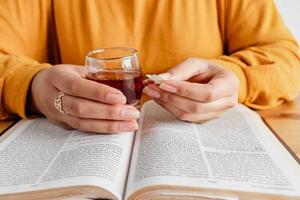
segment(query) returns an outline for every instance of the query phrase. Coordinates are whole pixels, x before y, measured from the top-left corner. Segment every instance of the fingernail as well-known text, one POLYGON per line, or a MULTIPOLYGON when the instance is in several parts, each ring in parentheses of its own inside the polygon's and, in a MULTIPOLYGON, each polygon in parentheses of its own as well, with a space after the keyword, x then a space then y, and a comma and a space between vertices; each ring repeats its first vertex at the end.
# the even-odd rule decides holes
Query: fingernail
POLYGON ((130 109, 122 109, 120 112, 121 117, 124 118, 129 119, 127 118, 132 119, 132 118, 134 119, 138 119, 140 115, 139 111, 138 110, 130 109))
POLYGON ((120 103, 120 104, 122 103, 126 103, 126 98, 123 96, 118 94, 110 93, 106 95, 106 99, 108 102, 109 103, 115 104, 120 103))
POLYGON ((133 131, 137 129, 138 127, 138 126, 136 122, 121 122, 120 125, 120 131, 133 131))
POLYGON ((177 93, 178 89, 177 91, 177 87, 176 89, 175 87, 165 83, 161 83, 159 86, 160 89, 167 91, 171 93, 177 93))
POLYGON ((160 94, 156 91, 148 86, 144 88, 143 91, 144 93, 151 97, 155 98, 159 98, 160 96, 160 94))

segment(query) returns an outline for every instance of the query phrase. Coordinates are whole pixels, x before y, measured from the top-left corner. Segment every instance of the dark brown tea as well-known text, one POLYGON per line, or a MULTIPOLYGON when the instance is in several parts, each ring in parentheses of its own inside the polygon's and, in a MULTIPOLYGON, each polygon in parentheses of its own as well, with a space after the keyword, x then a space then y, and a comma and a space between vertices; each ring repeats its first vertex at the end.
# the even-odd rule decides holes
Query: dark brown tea
POLYGON ((142 75, 138 72, 123 71, 115 72, 117 71, 112 72, 108 71, 102 71, 94 73, 89 72, 86 76, 87 79, 95 81, 115 88, 119 90, 126 96, 127 100, 126 104, 134 105, 138 104, 141 98, 141 96, 143 88, 143 79, 142 75))

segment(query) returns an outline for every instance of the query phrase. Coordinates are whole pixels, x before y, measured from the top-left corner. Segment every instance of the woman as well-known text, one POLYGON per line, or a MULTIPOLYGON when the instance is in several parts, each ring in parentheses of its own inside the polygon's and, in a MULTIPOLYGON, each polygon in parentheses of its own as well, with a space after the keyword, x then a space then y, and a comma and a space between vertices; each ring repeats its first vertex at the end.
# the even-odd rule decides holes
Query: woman
POLYGON ((249 0, 191 0, 187 1, 177 0, 90 0, 66 1, 52 0, 27 1, 17 0, 2 0, 0 7, 0 46, 1 100, 0 115, 2 120, 17 116, 24 117, 35 112, 45 115, 49 120, 66 127, 101 133, 111 133, 123 131, 131 131, 137 129, 138 110, 131 106, 125 105, 126 99, 120 91, 82 78, 83 69, 80 65, 84 62, 84 55, 92 49, 115 46, 129 46, 138 49, 144 73, 149 74, 166 72, 177 79, 166 81, 158 87, 150 84, 144 92, 182 120, 194 122, 202 122, 219 116, 223 111, 239 102, 256 109, 264 109, 276 106, 284 102, 295 98, 299 89, 300 61, 297 44, 281 20, 272 0, 257 1, 249 0), (60 100, 62 110, 56 109, 53 103, 56 98, 60 100))

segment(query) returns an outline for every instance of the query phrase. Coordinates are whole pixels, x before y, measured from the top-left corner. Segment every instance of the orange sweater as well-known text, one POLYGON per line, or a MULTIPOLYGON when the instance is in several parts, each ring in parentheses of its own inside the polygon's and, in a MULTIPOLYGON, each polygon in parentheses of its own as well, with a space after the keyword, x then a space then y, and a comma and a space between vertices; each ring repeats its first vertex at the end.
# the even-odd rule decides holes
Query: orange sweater
POLYGON ((239 101, 253 108, 262 109, 276 106, 285 101, 294 99, 297 94, 300 84, 300 61, 298 48, 294 39, 284 25, 276 9, 272 0, 124 0, 27 0, 0 0, 0 91, 1 97, 0 118, 5 119, 11 114, 16 114, 25 117, 26 98, 29 86, 34 75, 43 69, 57 63, 84 64, 85 54, 90 50, 98 48, 116 46, 128 46, 138 49, 142 68, 144 73, 158 73, 163 72, 189 57, 196 57, 210 59, 221 64, 226 68, 236 73, 240 80, 239 101))

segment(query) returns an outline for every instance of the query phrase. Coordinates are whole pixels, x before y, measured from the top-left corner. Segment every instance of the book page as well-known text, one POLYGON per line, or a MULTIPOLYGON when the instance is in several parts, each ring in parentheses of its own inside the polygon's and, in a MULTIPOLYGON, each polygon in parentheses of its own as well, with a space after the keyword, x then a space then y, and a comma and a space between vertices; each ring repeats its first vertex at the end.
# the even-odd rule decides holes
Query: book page
POLYGON ((134 146, 128 182, 127 185, 126 196, 129 197, 133 192, 148 186, 166 185, 171 186, 198 187, 264 193, 288 195, 300 196, 300 168, 298 164, 264 124, 260 118, 256 113, 241 105, 229 110, 220 118, 201 124, 195 124, 177 120, 174 116, 154 102, 150 102, 144 105, 141 115, 140 129, 137 133, 134 146))
POLYGON ((88 185, 92 185, 101 187, 112 193, 120 199, 122 198, 126 181, 134 133, 106 134, 97 134, 85 133, 74 130, 63 130, 42 117, 34 120, 21 120, 14 128, 4 135, 5 139, 0 143, 0 194, 14 193, 28 191, 57 188, 68 186, 88 185))

